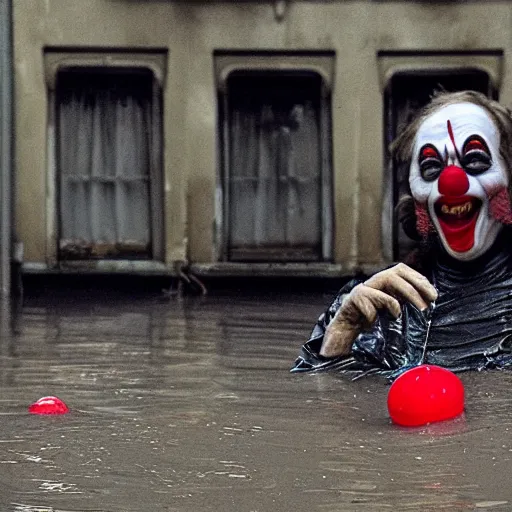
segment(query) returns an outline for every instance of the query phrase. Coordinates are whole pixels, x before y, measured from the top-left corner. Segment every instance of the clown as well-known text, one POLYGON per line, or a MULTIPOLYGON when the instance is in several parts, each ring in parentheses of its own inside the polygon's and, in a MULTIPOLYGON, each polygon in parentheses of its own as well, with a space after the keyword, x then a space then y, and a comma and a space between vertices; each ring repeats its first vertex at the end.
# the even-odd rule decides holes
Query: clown
POLYGON ((411 267, 402 263, 378 273, 363 282, 354 280, 343 288, 325 314, 321 316, 294 367, 294 371, 329 369, 378 371, 395 376, 409 367, 424 363, 436 364, 457 370, 503 367, 512 364, 512 228, 512 214, 509 191, 512 162, 512 115, 506 108, 478 93, 466 92, 438 94, 395 142, 392 149, 395 160, 408 170, 408 186, 399 203, 400 218, 407 234, 422 241, 419 259, 411 267))

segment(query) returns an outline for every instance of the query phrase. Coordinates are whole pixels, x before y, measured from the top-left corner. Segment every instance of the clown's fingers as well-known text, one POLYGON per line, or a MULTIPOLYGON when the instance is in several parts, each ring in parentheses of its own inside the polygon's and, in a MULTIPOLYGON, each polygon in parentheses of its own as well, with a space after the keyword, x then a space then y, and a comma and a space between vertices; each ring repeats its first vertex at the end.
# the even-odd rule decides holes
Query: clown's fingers
POLYGON ((429 281, 426 277, 405 264, 401 263, 395 266, 395 268, 398 275, 399 275, 413 286, 422 296, 428 303, 436 300, 438 296, 438 293, 436 289, 429 281))
POLYGON ((391 315, 396 318, 400 315, 401 311, 400 305, 397 299, 387 293, 362 284, 354 289, 353 305, 359 312, 359 316, 363 321, 364 327, 370 327, 377 319, 378 311, 384 310, 388 310, 391 315))
POLYGON ((324 357, 331 357, 344 356, 350 354, 353 342, 357 337, 360 332, 360 328, 344 321, 332 321, 327 327, 319 354, 324 357))
POLYGON ((428 304, 437 298, 437 291, 425 277, 416 271, 404 264, 400 264, 376 274, 366 281, 364 285, 380 290, 385 291, 402 300, 408 301, 415 305, 418 309, 422 310, 428 307, 428 304))
MULTIPOLYGON (((423 310, 427 308, 428 304, 414 286, 397 274, 390 273, 386 278, 386 280, 381 285, 386 292, 401 301, 413 303, 418 309, 423 310)), ((370 287, 372 283, 364 283, 370 287)))
POLYGON ((378 311, 386 309, 397 319, 401 311, 399 302, 391 296, 379 290, 361 284, 356 286, 345 300, 326 330, 320 353, 323 357, 332 357, 349 354, 354 341, 361 332, 374 324, 378 315, 378 311))

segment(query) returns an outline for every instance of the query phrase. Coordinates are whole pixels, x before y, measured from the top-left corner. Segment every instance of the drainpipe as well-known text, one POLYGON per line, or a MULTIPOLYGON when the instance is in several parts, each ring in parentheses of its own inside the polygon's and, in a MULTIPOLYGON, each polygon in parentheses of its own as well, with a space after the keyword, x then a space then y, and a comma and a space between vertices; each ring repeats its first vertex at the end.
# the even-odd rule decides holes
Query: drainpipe
POLYGON ((11 286, 11 203, 12 170, 13 166, 12 151, 13 144, 12 87, 12 0, 0 0, 0 299, 10 296, 11 286))

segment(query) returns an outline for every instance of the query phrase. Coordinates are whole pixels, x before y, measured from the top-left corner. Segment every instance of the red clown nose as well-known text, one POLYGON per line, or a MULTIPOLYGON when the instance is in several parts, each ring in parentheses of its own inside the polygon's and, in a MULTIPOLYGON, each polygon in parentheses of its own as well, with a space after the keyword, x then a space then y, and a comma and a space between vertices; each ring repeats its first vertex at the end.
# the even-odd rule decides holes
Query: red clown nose
POLYGON ((469 190, 469 180, 464 170, 458 166, 450 165, 443 170, 440 176, 438 185, 440 194, 447 196, 462 196, 469 190))

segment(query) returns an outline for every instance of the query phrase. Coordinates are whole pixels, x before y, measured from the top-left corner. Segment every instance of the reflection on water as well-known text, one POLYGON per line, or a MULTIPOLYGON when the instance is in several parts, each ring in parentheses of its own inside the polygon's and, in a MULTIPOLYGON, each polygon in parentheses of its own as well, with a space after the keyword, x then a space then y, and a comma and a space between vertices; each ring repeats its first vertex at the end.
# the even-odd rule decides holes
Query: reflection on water
POLYGON ((19 311, 10 312, 3 304, 0 350, 0 510, 20 511, 274 511, 512 510, 512 490, 509 484, 512 467, 512 373, 463 374, 467 397, 466 415, 456 420, 413 430, 391 426, 386 411, 387 384, 380 376, 354 381, 333 374, 298 375, 287 372, 328 297, 312 294, 264 297, 211 297, 161 302, 150 297, 89 299, 77 296, 51 301, 47 298, 28 300, 19 311), (30 416, 27 406, 43 395, 58 395, 72 409, 70 414, 58 417, 30 416))

